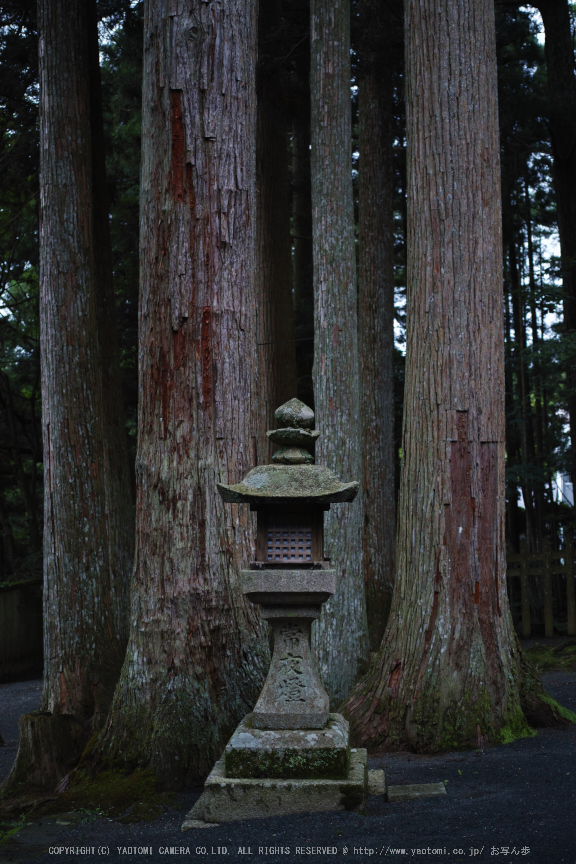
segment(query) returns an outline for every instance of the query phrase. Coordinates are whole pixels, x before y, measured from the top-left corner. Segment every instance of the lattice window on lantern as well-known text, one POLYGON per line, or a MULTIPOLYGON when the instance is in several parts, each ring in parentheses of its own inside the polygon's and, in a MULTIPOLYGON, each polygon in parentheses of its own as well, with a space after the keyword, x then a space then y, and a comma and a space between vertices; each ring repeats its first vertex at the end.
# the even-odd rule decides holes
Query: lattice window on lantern
POLYGON ((312 561, 312 527, 287 521, 282 523, 269 521, 267 528, 267 561, 284 561, 307 562, 312 561))

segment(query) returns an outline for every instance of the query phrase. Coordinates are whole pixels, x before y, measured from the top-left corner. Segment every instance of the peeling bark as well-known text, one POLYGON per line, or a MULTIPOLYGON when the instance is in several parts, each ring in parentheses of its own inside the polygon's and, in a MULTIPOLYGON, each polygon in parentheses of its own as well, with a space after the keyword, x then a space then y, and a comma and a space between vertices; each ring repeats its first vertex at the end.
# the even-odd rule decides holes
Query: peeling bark
POLYGON ((100 113, 95 2, 82 0, 41 0, 39 5, 40 117, 41 136, 40 304, 45 496, 44 557, 45 682, 42 700, 43 710, 58 714, 73 714, 95 731, 106 716, 122 662, 127 634, 127 610, 132 541, 132 512, 117 356, 104 358, 116 343, 114 316, 107 217, 98 187, 105 184, 100 113))
POLYGON ((128 649, 106 728, 89 760, 93 770, 110 759, 127 768, 148 766, 167 788, 205 779, 238 721, 253 708, 269 661, 267 641, 257 612, 240 593, 239 570, 252 556, 252 518, 245 508, 224 507, 216 491, 216 482, 237 483, 255 463, 250 421, 255 397, 255 65, 256 21, 254 0, 233 4, 176 0, 147 0, 144 15, 143 154, 141 202, 139 344, 139 430, 137 459, 136 552, 128 649))
MULTIPOLYGON (((476 745, 479 733, 495 744, 531 733, 521 704, 527 689, 527 679, 507 600, 504 522, 504 373, 500 189, 494 13, 492 0, 407 0, 405 11, 407 80, 408 194, 408 271, 406 380, 396 577, 390 617, 377 660, 343 707, 357 743, 428 752, 476 745)), ((546 701, 541 686, 533 685, 536 702, 546 701)))
MULTIPOLYGON (((316 424, 322 433, 316 446, 316 461, 335 470, 346 480, 362 480, 357 319, 357 301, 351 161, 350 48, 350 10, 348 0, 311 0, 311 148, 315 329, 313 372, 316 424)), ((315 633, 315 648, 320 674, 331 700, 340 700, 348 694, 367 659, 368 647, 362 556, 363 513, 361 496, 351 505, 333 505, 325 521, 325 552, 340 574, 337 593, 324 606, 315 633)))

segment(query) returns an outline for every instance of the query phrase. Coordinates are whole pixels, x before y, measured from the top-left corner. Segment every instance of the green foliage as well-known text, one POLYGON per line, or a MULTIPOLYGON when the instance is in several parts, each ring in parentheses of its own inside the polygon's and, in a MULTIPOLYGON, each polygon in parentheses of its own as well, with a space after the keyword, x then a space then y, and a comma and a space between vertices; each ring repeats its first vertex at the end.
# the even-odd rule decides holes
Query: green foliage
POLYGON ((8 840, 16 835, 26 824, 26 816, 22 813, 19 818, 5 823, 0 822, 0 847, 8 840))
POLYGON ((38 159, 36 2, 4 2, 0 11, 0 192, 0 581, 32 577, 41 573, 41 555, 42 459, 38 308, 38 159))

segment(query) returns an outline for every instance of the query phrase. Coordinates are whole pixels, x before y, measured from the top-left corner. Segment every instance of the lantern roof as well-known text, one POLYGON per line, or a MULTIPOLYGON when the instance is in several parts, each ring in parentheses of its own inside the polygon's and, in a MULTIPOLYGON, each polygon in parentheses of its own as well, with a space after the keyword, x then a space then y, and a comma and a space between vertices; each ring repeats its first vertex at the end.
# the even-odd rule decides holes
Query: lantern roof
POLYGON ((343 483, 333 471, 324 466, 314 464, 313 446, 320 433, 312 428, 314 423, 314 412, 298 399, 293 399, 276 409, 275 418, 280 428, 267 432, 268 438, 280 446, 272 458, 273 464, 258 466, 252 469, 240 483, 232 485, 217 484, 218 491, 226 503, 247 503, 253 506, 276 506, 284 504, 323 505, 352 501, 356 496, 359 486, 357 481, 343 483))

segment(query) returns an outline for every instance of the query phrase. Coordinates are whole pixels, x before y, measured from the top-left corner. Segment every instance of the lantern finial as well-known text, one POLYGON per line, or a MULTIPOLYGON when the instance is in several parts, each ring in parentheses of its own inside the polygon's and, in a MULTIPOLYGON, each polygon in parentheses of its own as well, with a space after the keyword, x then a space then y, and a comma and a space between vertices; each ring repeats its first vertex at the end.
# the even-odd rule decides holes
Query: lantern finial
POLYGON ((282 464, 310 464, 314 462, 314 444, 320 433, 313 429, 314 423, 314 412, 297 398, 293 398, 278 408, 275 413, 275 418, 279 428, 267 432, 267 437, 280 447, 272 457, 272 462, 282 464))

